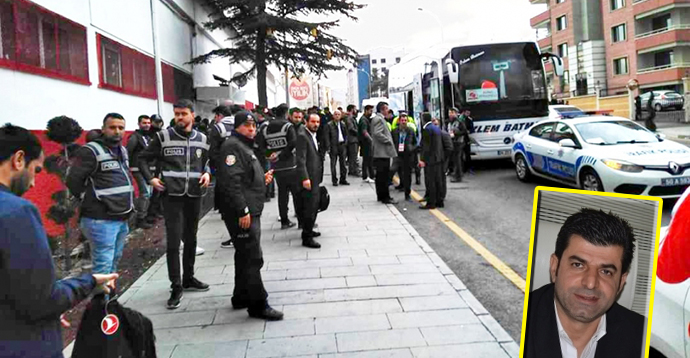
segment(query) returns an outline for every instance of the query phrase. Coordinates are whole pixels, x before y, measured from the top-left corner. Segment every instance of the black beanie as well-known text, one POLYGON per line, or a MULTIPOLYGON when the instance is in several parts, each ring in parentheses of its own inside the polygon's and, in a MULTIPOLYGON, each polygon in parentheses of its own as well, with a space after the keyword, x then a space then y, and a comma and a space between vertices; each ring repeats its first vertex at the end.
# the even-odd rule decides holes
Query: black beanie
POLYGON ((253 121, 256 123, 257 121, 253 114, 250 113, 246 111, 242 111, 234 115, 234 127, 236 128, 240 126, 245 122, 249 120, 253 121))

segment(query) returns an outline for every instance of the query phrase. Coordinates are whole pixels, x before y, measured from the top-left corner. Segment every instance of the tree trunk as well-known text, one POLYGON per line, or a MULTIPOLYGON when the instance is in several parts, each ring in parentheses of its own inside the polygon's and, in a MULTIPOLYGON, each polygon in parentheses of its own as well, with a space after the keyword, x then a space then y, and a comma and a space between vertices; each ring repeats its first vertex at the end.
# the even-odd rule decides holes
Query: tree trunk
POLYGON ((259 99, 259 105, 266 107, 268 106, 267 99, 267 89, 266 78, 267 68, 265 52, 266 28, 262 27, 257 30, 257 43, 255 61, 257 76, 258 95, 259 99))

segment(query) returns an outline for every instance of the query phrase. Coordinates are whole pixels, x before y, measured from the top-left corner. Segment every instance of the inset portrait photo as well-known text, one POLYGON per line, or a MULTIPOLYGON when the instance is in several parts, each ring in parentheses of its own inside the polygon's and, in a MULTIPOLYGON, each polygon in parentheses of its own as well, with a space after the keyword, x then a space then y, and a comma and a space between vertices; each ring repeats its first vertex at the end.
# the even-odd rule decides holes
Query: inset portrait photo
POLYGON ((528 272, 524 306, 520 358, 618 358, 645 357, 649 346, 648 329, 650 323, 659 229, 663 201, 659 198, 555 188, 537 187, 535 193, 528 272))

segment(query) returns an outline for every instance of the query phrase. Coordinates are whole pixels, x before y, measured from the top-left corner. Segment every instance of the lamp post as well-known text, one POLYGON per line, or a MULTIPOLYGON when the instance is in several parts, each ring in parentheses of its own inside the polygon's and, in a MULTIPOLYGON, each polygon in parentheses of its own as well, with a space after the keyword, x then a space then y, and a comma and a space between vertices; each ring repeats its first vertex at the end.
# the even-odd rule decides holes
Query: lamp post
POLYGON ((443 26, 442 24, 438 17, 432 12, 428 10, 422 9, 424 8, 419 7, 417 10, 421 12, 425 12, 429 14, 435 19, 439 26, 441 30, 441 39, 442 39, 441 43, 445 43, 443 26))

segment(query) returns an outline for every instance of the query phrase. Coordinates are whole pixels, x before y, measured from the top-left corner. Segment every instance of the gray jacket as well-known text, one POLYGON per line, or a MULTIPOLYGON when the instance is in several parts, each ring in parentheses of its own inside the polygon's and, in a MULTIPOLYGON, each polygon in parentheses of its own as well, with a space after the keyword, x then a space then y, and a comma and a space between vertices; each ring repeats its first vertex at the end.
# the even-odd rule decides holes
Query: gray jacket
POLYGON ((382 114, 378 113, 371 119, 370 134, 373 140, 372 146, 373 144, 373 158, 393 158, 398 157, 391 133, 385 120, 382 114))

